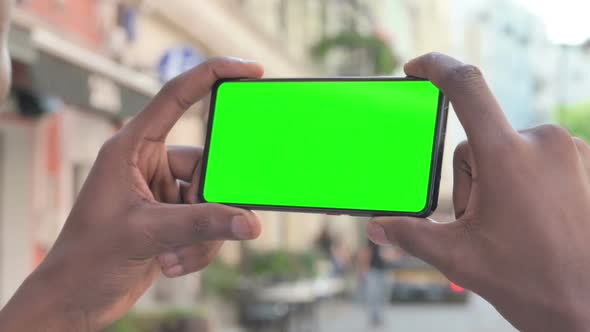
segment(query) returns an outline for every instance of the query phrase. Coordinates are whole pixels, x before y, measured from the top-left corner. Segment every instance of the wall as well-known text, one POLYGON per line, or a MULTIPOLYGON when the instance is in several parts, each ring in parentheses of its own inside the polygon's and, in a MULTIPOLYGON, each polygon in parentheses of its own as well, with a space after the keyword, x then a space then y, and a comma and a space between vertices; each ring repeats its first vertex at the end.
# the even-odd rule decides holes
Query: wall
POLYGON ((127 45, 124 52, 122 61, 127 65, 131 66, 156 77, 158 64, 165 51, 173 47, 186 46, 190 45, 205 56, 209 53, 205 45, 196 40, 184 32, 176 28, 170 24, 161 16, 154 11, 148 8, 140 8, 136 28, 138 32, 135 40, 127 45))
POLYGON ((548 89, 554 74, 556 59, 556 47, 547 40, 542 22, 523 8, 509 0, 478 0, 474 1, 460 0, 452 0, 451 41, 453 54, 465 61, 481 67, 493 91, 512 125, 520 129, 549 120, 551 110, 556 102, 552 89, 548 89))
POLYGON ((97 8, 97 0, 91 0, 59 1, 51 0, 26 1, 21 7, 43 19, 54 29, 65 32, 72 37, 88 45, 92 45, 97 46, 102 44, 103 38, 96 12, 97 8))
POLYGON ((33 179, 31 165, 34 165, 34 127, 17 123, 2 121, 0 125, 0 256, 0 306, 6 303, 32 269, 34 261, 32 241, 32 210, 29 204, 34 194, 32 183, 33 179))
POLYGON ((79 191, 93 164, 103 143, 114 134, 116 128, 111 121, 101 116, 71 106, 65 105, 61 111, 60 117, 62 130, 60 134, 62 168, 61 170, 60 193, 63 202, 61 205, 56 223, 60 226, 66 219, 79 191))
POLYGON ((590 47, 560 46, 557 51, 556 67, 560 70, 555 71, 552 82, 555 84, 552 87, 556 90, 556 97, 559 104, 571 106, 581 103, 586 103, 590 102, 590 47))

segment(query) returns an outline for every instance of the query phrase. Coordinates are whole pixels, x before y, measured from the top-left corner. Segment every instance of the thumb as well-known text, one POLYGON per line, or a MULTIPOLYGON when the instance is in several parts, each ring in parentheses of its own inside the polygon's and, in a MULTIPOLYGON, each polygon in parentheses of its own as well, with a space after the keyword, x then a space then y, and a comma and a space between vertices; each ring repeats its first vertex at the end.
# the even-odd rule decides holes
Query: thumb
POLYGON ((461 248, 457 245, 461 238, 461 233, 457 227, 456 223, 444 224, 428 219, 422 219, 406 217, 378 217, 370 220, 367 226, 367 233, 370 240, 379 245, 387 245, 396 244, 410 254, 430 264, 438 269, 445 274, 450 273, 456 269, 456 258, 461 253, 455 252, 461 248))
POLYGON ((257 238, 261 231, 261 226, 258 218, 253 212, 223 205, 215 204, 179 204, 157 204, 143 210, 138 222, 142 224, 145 234, 162 248, 155 254, 160 254, 174 248, 187 246, 201 242, 224 240, 249 240, 257 238))

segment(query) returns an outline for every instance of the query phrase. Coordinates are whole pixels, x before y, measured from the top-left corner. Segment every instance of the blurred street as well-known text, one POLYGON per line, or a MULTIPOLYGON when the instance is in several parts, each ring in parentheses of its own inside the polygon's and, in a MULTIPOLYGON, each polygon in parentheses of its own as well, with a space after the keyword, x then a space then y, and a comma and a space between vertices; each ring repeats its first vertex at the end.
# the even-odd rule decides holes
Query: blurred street
MULTIPOLYGON (((492 306, 479 297, 471 294, 466 304, 424 303, 398 304, 389 305, 386 310, 385 325, 380 328, 371 328, 368 323, 367 316, 362 303, 343 300, 333 300, 322 303, 317 312, 318 325, 317 332, 330 332, 334 331, 343 332, 373 331, 377 332, 406 331, 421 332, 442 331, 465 332, 516 332, 514 328, 502 318, 492 306)), ((241 328, 227 326, 221 329, 222 332, 244 332, 241 328)), ((310 330, 316 331, 312 326, 310 330)))
POLYGON ((336 302, 324 305, 321 310, 320 319, 320 331, 338 331, 342 332, 373 331, 408 331, 419 332, 442 331, 465 332, 512 332, 516 330, 500 316, 492 306, 479 297, 471 296, 465 305, 459 304, 455 305, 439 304, 396 304, 388 307, 386 313, 386 325, 379 329, 372 329, 368 328, 366 315, 361 305, 348 302, 336 302))

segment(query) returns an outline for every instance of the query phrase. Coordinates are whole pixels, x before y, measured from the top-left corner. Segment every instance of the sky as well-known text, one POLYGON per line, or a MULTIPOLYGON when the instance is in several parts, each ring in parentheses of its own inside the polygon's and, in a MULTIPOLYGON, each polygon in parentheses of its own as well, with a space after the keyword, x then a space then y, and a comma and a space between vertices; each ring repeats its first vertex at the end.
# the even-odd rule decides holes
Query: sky
POLYGON ((529 10, 534 14, 543 20, 546 26, 549 39, 555 42, 563 44, 579 44, 590 39, 590 0, 514 0, 529 10))

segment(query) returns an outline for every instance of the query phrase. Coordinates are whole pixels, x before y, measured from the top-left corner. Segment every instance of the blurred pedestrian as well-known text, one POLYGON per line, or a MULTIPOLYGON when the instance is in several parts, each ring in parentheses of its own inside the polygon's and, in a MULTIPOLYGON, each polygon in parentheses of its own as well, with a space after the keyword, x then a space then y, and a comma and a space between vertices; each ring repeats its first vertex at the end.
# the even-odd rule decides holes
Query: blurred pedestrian
POLYGON ((384 322, 384 312, 387 301, 387 297, 389 285, 386 275, 387 264, 383 257, 381 247, 372 242, 368 241, 367 245, 361 250, 358 260, 359 270, 359 275, 364 292, 369 317, 369 321, 372 326, 377 327, 382 326, 384 322))
POLYGON ((334 239, 331 250, 332 254, 333 274, 339 277, 344 277, 346 273, 350 270, 352 259, 351 252, 342 239, 341 236, 335 236, 334 239))
POLYGON ((316 245, 324 258, 330 261, 331 268, 330 273, 333 276, 342 278, 351 264, 351 256, 350 252, 342 240, 340 236, 331 234, 329 227, 325 226, 322 230, 316 242, 316 245))
POLYGON ((326 258, 329 258, 331 254, 331 250, 333 239, 332 240, 332 235, 330 229, 327 225, 324 225, 318 237, 315 242, 316 246, 319 250, 322 255, 326 258))

